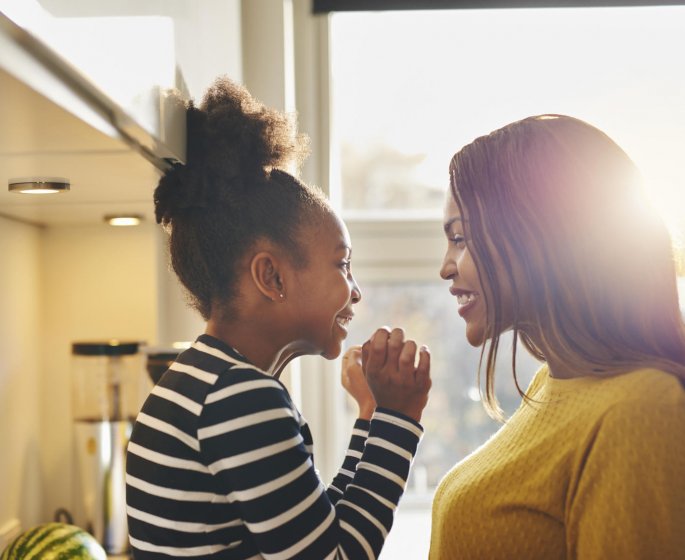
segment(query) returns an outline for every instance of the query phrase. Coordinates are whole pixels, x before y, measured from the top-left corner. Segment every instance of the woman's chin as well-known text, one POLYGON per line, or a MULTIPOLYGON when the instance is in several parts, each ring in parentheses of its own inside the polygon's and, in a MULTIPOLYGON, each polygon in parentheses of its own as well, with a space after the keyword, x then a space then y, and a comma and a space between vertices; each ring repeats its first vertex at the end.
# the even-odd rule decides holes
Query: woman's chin
POLYGON ((474 347, 481 347, 485 341, 483 329, 477 326, 467 324, 466 331, 466 337, 469 344, 474 347))

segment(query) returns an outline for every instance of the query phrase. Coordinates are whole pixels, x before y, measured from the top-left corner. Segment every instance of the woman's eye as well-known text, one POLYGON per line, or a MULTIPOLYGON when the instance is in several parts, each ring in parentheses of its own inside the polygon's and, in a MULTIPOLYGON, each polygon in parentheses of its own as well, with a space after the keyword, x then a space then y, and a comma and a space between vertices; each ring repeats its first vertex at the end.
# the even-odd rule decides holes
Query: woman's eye
POLYGON ((348 272, 350 271, 351 267, 351 261, 347 260, 349 261, 344 261, 340 263, 341 268, 342 268, 348 272))
POLYGON ((461 235, 455 235, 451 238, 451 242, 461 248, 465 247, 465 238, 461 235))

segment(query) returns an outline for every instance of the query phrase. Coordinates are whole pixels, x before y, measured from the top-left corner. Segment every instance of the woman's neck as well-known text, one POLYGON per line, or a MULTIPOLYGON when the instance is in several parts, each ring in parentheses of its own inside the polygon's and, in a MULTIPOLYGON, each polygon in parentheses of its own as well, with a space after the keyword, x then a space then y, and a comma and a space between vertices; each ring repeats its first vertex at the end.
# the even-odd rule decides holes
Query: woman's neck
POLYGON ((561 379, 569 379, 586 375, 573 370, 572 364, 562 362, 554 357, 551 352, 545 352, 545 347, 542 338, 535 328, 528 328, 521 328, 521 330, 534 346, 538 350, 544 355, 551 377, 561 379))

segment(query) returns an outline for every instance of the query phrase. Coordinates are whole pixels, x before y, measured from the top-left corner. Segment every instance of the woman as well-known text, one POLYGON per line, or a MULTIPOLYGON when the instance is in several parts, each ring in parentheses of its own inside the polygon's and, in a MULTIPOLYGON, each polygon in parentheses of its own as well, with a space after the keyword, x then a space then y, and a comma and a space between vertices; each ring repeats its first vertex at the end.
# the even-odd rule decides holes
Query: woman
POLYGON ((517 121, 472 142, 452 157, 444 223, 448 246, 440 274, 457 300, 470 345, 482 347, 486 407, 495 416, 501 416, 494 393, 494 370, 501 334, 506 331, 543 362, 518 410, 486 444, 456 466, 441 482, 434 497, 431 560, 478 559, 622 558, 627 559, 685 558, 685 330, 679 308, 673 255, 668 231, 644 197, 637 170, 627 155, 605 134, 581 120, 559 115, 542 115, 517 121))
POLYGON ((366 347, 365 379, 354 369, 343 380, 361 408, 344 465, 330 487, 324 488, 313 466, 311 431, 277 377, 290 360, 305 353, 337 358, 361 293, 351 273, 351 243, 345 226, 321 194, 287 172, 304 148, 287 117, 256 102, 246 90, 222 78, 209 89, 200 107, 188 107, 188 162, 166 172, 155 192, 156 218, 169 230, 171 263, 194 305, 207 322, 207 329, 188 350, 182 353, 153 389, 137 419, 127 453, 127 506, 131 548, 136 559, 193 558, 251 559, 258 558, 377 558, 389 530, 422 430, 419 422, 430 385, 428 349, 422 348, 415 368, 417 346, 399 330, 379 329, 366 347))

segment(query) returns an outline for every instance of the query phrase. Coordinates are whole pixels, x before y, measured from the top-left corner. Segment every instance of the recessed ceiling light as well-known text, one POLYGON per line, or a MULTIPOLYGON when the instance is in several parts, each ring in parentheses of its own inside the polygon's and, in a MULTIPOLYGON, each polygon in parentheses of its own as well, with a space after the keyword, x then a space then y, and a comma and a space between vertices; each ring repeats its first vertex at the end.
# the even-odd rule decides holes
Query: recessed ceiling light
POLYGON ((143 221, 144 217, 139 214, 115 214, 110 215, 105 215, 104 220, 110 225, 119 227, 130 226, 137 226, 143 221))
POLYGON ((28 177, 24 178, 19 178, 9 179, 8 184, 8 191, 26 194, 52 194, 65 192, 70 190, 70 183, 68 179, 57 177, 28 177))

